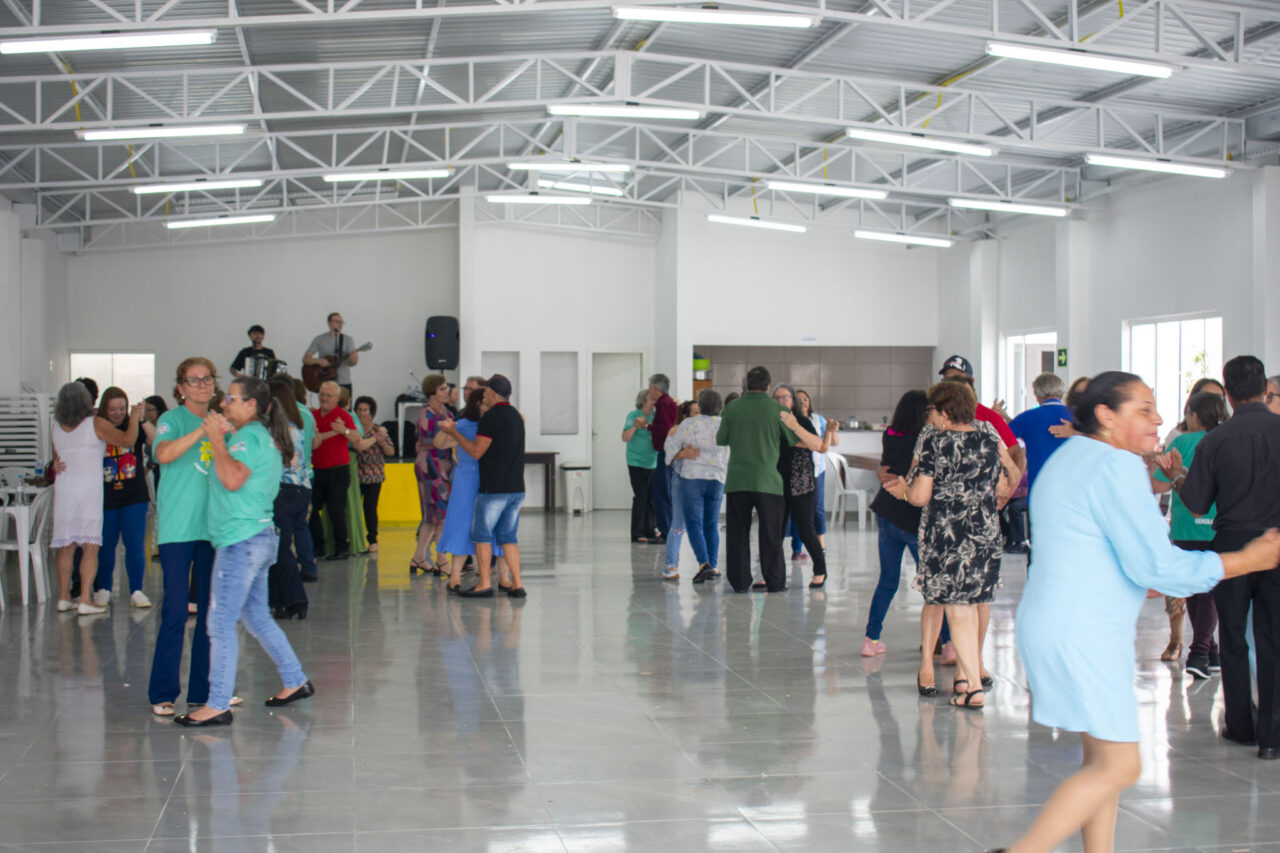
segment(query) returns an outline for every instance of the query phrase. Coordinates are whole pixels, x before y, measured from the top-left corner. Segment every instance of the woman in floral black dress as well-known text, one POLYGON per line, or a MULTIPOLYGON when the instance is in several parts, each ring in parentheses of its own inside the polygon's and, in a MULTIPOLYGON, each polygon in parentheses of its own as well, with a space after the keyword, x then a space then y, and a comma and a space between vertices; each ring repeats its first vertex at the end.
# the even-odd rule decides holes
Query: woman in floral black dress
POLYGON ((1018 470, 992 426, 974 420, 976 396, 965 383, 943 381, 928 389, 931 428, 922 431, 910 483, 901 478, 885 486, 893 494, 923 508, 919 531, 919 562, 914 586, 923 593, 926 604, 944 604, 958 658, 953 705, 981 709, 981 656, 976 605, 990 602, 999 583, 1001 540, 996 494, 1002 478, 1016 478, 1018 470), (967 690, 971 683, 980 689, 967 690))

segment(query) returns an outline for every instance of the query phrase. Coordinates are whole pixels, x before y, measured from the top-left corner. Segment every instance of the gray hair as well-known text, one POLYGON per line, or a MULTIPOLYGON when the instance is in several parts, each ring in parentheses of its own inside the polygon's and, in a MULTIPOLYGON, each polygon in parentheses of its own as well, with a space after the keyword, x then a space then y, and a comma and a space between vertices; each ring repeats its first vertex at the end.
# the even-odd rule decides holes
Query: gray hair
POLYGON ((1276 375, 1266 378, 1268 383, 1280 388, 1280 374, 1276 375))
POLYGON ((82 383, 76 381, 64 384, 59 391, 55 402, 54 416, 57 423, 63 427, 70 429, 77 427, 84 419, 93 413, 93 401, 88 390, 82 383))
POLYGON ((1065 385, 1062 378, 1053 373, 1042 373, 1033 379, 1032 389, 1035 396, 1039 399, 1061 398, 1065 392, 1065 385))
POLYGON ((664 394, 669 393, 670 385, 670 379, 664 374, 658 373, 651 376, 649 380, 649 385, 657 387, 664 394))
POLYGON ((647 389, 643 389, 638 392, 635 403, 635 407, 638 409, 642 409, 647 399, 648 392, 647 389))
POLYGON ((723 409, 723 402, 720 394, 716 391, 712 389, 705 389, 698 393, 697 402, 700 415, 711 416, 719 415, 723 409))

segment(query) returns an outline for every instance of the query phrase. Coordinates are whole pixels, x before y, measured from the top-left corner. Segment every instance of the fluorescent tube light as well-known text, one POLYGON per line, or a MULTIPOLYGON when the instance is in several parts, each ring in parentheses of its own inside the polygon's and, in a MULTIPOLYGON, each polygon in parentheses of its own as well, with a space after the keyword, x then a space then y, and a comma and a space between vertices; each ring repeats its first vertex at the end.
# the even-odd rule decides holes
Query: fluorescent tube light
POLYGON ((990 157, 997 153, 997 149, 989 146, 914 135, 909 133, 880 131, 858 128, 847 128, 845 132, 846 137, 864 141, 978 156, 990 157))
POLYGON ((234 225, 273 222, 276 218, 275 214, 261 214, 257 215, 249 215, 187 220, 176 220, 167 222, 166 227, 171 230, 185 229, 208 226, 215 226, 234 225))
POLYGON ((1214 178, 1225 178, 1229 171, 1226 167, 1205 166, 1174 162, 1165 160, 1134 158, 1089 153, 1085 158, 1086 162, 1091 165, 1148 171, 1197 177, 1214 178))
POLYGON ((816 17, 794 14, 749 12, 699 8, 639 7, 614 7, 613 12, 614 17, 621 20, 768 27, 776 27, 806 29, 813 27, 817 22, 816 17))
POLYGON ((323 181, 331 183, 370 181, 411 180, 444 178, 450 177, 451 172, 446 167, 437 169, 407 170, 396 171, 386 170, 363 172, 337 173, 323 175, 323 181))
POLYGON ((592 199, 586 196, 551 195, 534 193, 526 194, 491 194, 486 196, 486 200, 490 203, 511 204, 579 205, 588 205, 592 203, 592 199))
POLYGON ((260 187, 263 183, 263 179, 241 179, 239 180, 215 180, 165 184, 144 185, 131 188, 133 193, 139 195, 183 192, 194 191, 206 191, 260 187))
POLYGON ((75 131, 78 137, 86 141, 104 141, 196 137, 228 136, 244 134, 246 128, 246 124, 229 124, 225 125, 203 125, 183 127, 144 127, 117 129, 75 131))
POLYGON ((1119 58, 1076 50, 1064 50, 995 42, 989 42, 986 46, 986 54, 998 57, 1025 60, 1080 68, 1157 78, 1168 78, 1178 69, 1166 64, 1119 58))
POLYGON ((548 114, 555 116, 570 116, 602 118, 694 120, 702 118, 702 112, 696 109, 624 104, 613 105, 570 104, 556 104, 547 106, 548 114))
POLYGON ((769 179, 764 182, 769 190, 813 194, 849 198, 880 200, 887 198, 889 192, 882 190, 875 190, 776 180, 769 179))
POLYGON ((108 33, 100 35, 64 37, 39 39, 24 39, 0 42, 0 54, 20 54, 98 50, 209 45, 216 41, 216 29, 176 31, 158 33, 108 33))
POLYGON ((1069 209, 1064 206, 1056 206, 1018 203, 990 200, 984 200, 960 198, 949 198, 949 205, 954 208, 979 210, 1058 217, 1066 217, 1069 213, 1069 209))
POLYGON ((954 241, 948 238, 935 238, 892 232, 859 229, 854 232, 855 238, 873 240, 910 245, 916 245, 940 248, 950 248, 954 241))
POLYGON ((569 181, 558 181, 546 179, 539 179, 538 186, 542 188, 619 197, 624 196, 624 191, 620 188, 608 185, 598 185, 569 181))
POLYGON ((808 229, 804 226, 781 222, 762 220, 755 217, 739 217, 714 214, 708 214, 707 221, 714 223, 727 224, 795 233, 805 233, 808 229))
POLYGON ((548 160, 546 161, 532 160, 509 162, 505 164, 508 169, 560 173, 592 172, 605 173, 623 173, 631 171, 632 166, 627 164, 599 163, 592 163, 573 161, 548 160))

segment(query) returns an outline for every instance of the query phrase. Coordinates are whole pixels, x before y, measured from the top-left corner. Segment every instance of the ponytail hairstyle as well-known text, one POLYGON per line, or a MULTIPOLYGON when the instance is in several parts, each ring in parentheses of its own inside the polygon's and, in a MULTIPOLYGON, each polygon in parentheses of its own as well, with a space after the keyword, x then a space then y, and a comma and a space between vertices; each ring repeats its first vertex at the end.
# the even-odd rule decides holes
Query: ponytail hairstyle
POLYGON ((1211 431, 1225 420, 1227 416, 1225 404, 1222 397, 1214 392, 1205 391, 1192 394, 1187 403, 1186 410, 1187 414, 1195 414, 1205 432, 1211 431))
POLYGON ((266 381, 272 398, 280 408, 287 421, 300 430, 304 428, 304 422, 297 404, 293 386, 293 379, 285 374, 277 374, 266 381))
POLYGON ((1101 434, 1102 428, 1095 411, 1097 406, 1102 405, 1114 411, 1118 410, 1131 396, 1130 389, 1135 383, 1142 383, 1141 378, 1134 374, 1120 371, 1107 371, 1090 379, 1086 388, 1081 394, 1073 412, 1076 430, 1084 434, 1092 436, 1101 434))
POLYGON ((239 387, 241 395, 254 401, 257 415, 256 420, 268 429, 286 467, 292 464, 295 453, 293 439, 289 429, 289 424, 280 406, 272 394, 267 382, 256 378, 238 378, 232 383, 231 388, 239 387))

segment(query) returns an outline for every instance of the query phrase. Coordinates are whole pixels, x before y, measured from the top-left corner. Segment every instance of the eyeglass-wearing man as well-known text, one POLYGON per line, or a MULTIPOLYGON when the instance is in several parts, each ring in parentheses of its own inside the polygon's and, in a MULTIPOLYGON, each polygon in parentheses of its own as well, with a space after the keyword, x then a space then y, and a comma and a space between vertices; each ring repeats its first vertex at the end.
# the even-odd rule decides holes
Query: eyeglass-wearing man
POLYGON ((328 514, 333 534, 333 552, 324 559, 332 562, 350 557, 346 511, 347 494, 350 483, 350 444, 353 437, 358 440, 359 436, 351 415, 338 406, 341 391, 337 382, 326 382, 321 385, 319 393, 320 407, 312 410, 316 430, 315 447, 312 453, 313 475, 310 526, 313 541, 318 547, 323 541, 323 525, 320 515, 322 510, 328 514))
POLYGON ((303 357, 303 365, 319 365, 325 368, 337 363, 336 383, 352 393, 351 367, 358 363, 359 354, 356 350, 353 338, 343 333, 344 320, 340 312, 332 312, 327 316, 328 332, 317 336, 309 345, 303 357))

